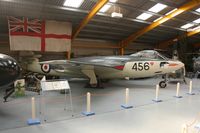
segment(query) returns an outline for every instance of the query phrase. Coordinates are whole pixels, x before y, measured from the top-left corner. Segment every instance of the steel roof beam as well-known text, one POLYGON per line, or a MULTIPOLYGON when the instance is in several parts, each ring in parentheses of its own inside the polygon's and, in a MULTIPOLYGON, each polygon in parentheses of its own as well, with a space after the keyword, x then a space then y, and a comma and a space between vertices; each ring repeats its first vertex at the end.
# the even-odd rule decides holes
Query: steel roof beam
MULTIPOLYGON (((167 2, 162 1, 158 0, 150 0, 150 1, 158 3, 161 3, 173 8, 178 8, 176 7, 172 4, 170 4, 167 2)), ((189 11, 190 13, 195 14, 200 16, 200 13, 199 13, 195 11, 189 11)))
MULTIPOLYGON (((131 28, 135 27, 135 28, 139 26, 135 25, 127 24, 123 23, 119 23, 115 21, 109 21, 97 19, 92 19, 91 22, 98 22, 111 24, 115 25, 124 26, 128 28, 133 27, 131 28)), ((172 32, 173 31, 168 31, 159 29, 155 29, 155 31, 158 31, 168 33, 174 33, 174 31, 172 32)), ((174 29, 177 27, 170 27, 170 29, 174 29)), ((181 29, 176 29, 179 30, 181 29)), ((169 28, 168 26, 167 28, 169 28)))
POLYGON ((121 47, 117 46, 103 45, 80 45, 74 44, 76 45, 72 45, 72 47, 79 48, 88 48, 86 49, 90 48, 94 48, 107 49, 118 49, 121 47))
MULTIPOLYGON (((88 24, 87 26, 89 29, 86 29, 88 28, 81 30, 84 31, 85 31, 97 33, 102 33, 111 35, 120 34, 118 35, 124 34, 128 34, 126 35, 130 34, 131 31, 129 30, 123 29, 125 28, 119 28, 113 27, 109 28, 111 27, 101 25, 100 27, 100 25, 88 24), (109 31, 95 30, 89 28, 91 28, 97 28, 106 29, 109 31), (108 32, 113 30, 115 31, 115 33, 111 32, 108 32), (119 32, 120 33, 116 33, 118 30, 119 32)), ((160 37, 158 38, 163 38, 162 34, 150 33, 145 33, 149 35, 147 36, 150 36, 156 39, 156 38, 160 37)), ((154 31, 161 32, 165 32, 165 34, 168 33, 170 33, 174 35, 174 32, 166 32, 163 30, 156 30, 154 31)))
POLYGON ((81 30, 82 29, 87 25, 87 24, 96 14, 108 1, 109 0, 99 0, 89 13, 82 21, 79 25, 75 31, 72 35, 72 39, 76 38, 76 37, 79 33, 81 30))
POLYGON ((155 28, 161 24, 180 14, 185 11, 189 10, 195 7, 200 5, 200 0, 190 0, 189 2, 180 7, 175 11, 171 13, 168 15, 167 15, 161 19, 155 22, 154 22, 146 27, 143 28, 132 34, 131 35, 120 42, 119 45, 124 48, 128 46, 131 42, 136 40, 136 39, 144 34, 149 31, 155 28))
MULTIPOLYGON (((158 13, 156 13, 149 11, 144 10, 128 5, 127 5, 123 3, 113 3, 109 2, 108 4, 112 5, 116 5, 129 10, 134 11, 139 11, 143 13, 147 13, 152 15, 160 17, 163 17, 166 16, 158 13)), ((172 18, 172 19, 177 21, 180 22, 189 23, 193 23, 194 25, 198 25, 196 23, 192 22, 182 19, 176 18, 172 18)))
MULTIPOLYGON (((133 18, 124 17, 122 18, 121 19, 130 21, 142 23, 146 24, 150 24, 153 22, 150 22, 142 20, 135 19, 133 18)), ((173 29, 182 31, 186 31, 186 30, 179 28, 171 26, 167 26, 167 25, 160 24, 159 26, 173 29)), ((110 14, 101 13, 97 13, 97 15, 103 16, 110 17, 110 14)))
POLYGON ((191 31, 184 34, 176 37, 163 42, 159 43, 157 47, 161 49, 167 48, 169 46, 175 43, 179 40, 183 39, 183 38, 192 36, 199 33, 200 31, 200 29, 196 29, 198 30, 191 31))
MULTIPOLYGON (((120 33, 116 33, 107 31, 106 33, 106 31, 102 31, 96 30, 97 31, 88 29, 83 29, 82 32, 86 32, 83 34, 92 34, 93 33, 100 34, 113 37, 117 37, 118 36, 122 38, 126 36, 125 34, 120 33)), ((160 38, 159 39, 159 40, 163 40, 164 38, 165 37, 154 34, 150 34, 147 36, 142 36, 141 38, 151 39, 152 40, 160 38)), ((127 32, 126 34, 128 34, 127 32)))

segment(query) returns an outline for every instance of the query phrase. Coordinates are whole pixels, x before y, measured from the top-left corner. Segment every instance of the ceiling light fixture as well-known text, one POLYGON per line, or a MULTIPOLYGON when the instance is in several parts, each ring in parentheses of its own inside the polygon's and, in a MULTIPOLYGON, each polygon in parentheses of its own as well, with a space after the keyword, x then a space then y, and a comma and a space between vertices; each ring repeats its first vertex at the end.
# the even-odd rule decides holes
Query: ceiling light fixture
POLYGON ((65 0, 64 4, 62 5, 70 7, 79 8, 83 2, 85 0, 65 0))
POLYGON ((116 12, 112 12, 111 17, 116 18, 122 18, 123 16, 123 14, 121 13, 116 12))
POLYGON ((111 15, 111 17, 116 18, 122 18, 123 16, 123 15, 120 10, 120 6, 119 9, 119 11, 117 13, 116 8, 114 4, 114 10, 111 15))
POLYGON ((149 11, 157 13, 159 12, 167 7, 168 6, 160 3, 158 3, 152 7, 147 11, 149 11))
POLYGON ((153 15, 147 13, 143 13, 135 18, 142 20, 146 20, 152 16, 153 15))

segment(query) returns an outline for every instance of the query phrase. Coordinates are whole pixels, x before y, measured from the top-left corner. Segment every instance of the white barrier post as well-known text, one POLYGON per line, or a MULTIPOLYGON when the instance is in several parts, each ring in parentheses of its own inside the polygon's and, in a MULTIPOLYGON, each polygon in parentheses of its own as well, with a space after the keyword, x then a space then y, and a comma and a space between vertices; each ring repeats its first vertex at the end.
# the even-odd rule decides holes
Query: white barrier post
POLYGON ((156 95, 155 99, 152 100, 155 102, 161 102, 163 101, 158 99, 159 91, 159 85, 156 85, 156 95))
POLYGON ((192 81, 190 81, 189 88, 189 92, 187 94, 191 95, 195 95, 195 93, 192 93, 192 81))
POLYGON ((91 95, 88 91, 87 96, 87 112, 91 112, 91 95))
POLYGON ((31 100, 32 102, 32 119, 35 119, 36 114, 35 111, 35 98, 33 96, 31 100))
POLYGON ((183 124, 181 133, 188 133, 188 128, 186 124, 183 124))
POLYGON ((91 112, 91 95, 88 91, 87 96, 87 108, 85 112, 82 112, 83 115, 88 116, 95 115, 95 113, 93 112, 91 112))
POLYGON ((178 81, 177 86, 176 96, 173 96, 177 98, 181 98, 183 97, 179 95, 180 87, 180 83, 178 81))
POLYGON ((35 125, 40 124, 40 120, 37 118, 36 117, 36 113, 35 109, 36 111, 35 106, 35 98, 33 97, 31 98, 32 112, 32 118, 28 119, 27 122, 28 125, 35 125))
POLYGON ((130 106, 129 103, 129 88, 126 88, 125 93, 125 104, 120 106, 125 109, 133 108, 133 106, 130 106))

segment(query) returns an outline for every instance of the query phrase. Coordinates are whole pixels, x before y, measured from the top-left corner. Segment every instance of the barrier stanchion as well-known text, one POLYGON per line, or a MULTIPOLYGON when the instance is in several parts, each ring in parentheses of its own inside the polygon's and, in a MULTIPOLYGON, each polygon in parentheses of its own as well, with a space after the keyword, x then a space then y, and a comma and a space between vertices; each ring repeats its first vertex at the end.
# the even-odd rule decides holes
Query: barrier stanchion
POLYGON ((91 95, 88 91, 87 96, 87 110, 84 112, 82 112, 83 115, 88 116, 95 115, 95 113, 93 112, 91 112, 91 95))
POLYGON ((195 93, 192 93, 192 81, 190 81, 189 88, 189 92, 187 94, 191 95, 195 95, 195 93))
POLYGON ((126 88, 125 95, 125 104, 121 105, 122 108, 126 109, 133 108, 133 106, 129 105, 129 90, 130 89, 126 88))
POLYGON ((181 133, 188 133, 188 128, 186 124, 183 124, 181 133))
POLYGON ((178 98, 182 98, 183 97, 179 95, 180 87, 180 83, 178 81, 177 85, 177 89, 176 94, 174 97, 178 98))
POLYGON ((155 99, 154 99, 151 101, 158 102, 162 102, 162 100, 159 100, 158 96, 159 94, 159 85, 156 85, 156 95, 155 99))
POLYGON ((199 131, 200 131, 200 123, 198 123, 193 127, 196 129, 199 131))
POLYGON ((32 104, 32 118, 28 119, 27 122, 28 125, 36 125, 41 123, 40 120, 41 119, 36 118, 35 104, 35 99, 33 96, 31 100, 32 104))

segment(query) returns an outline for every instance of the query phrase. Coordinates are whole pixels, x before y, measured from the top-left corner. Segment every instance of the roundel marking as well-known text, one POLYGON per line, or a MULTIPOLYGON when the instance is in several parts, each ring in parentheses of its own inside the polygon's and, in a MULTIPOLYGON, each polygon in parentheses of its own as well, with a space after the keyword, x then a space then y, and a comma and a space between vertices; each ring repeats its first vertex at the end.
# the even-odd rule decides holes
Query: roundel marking
POLYGON ((48 64, 42 64, 41 66, 41 70, 45 73, 49 73, 50 71, 50 65, 48 64))

